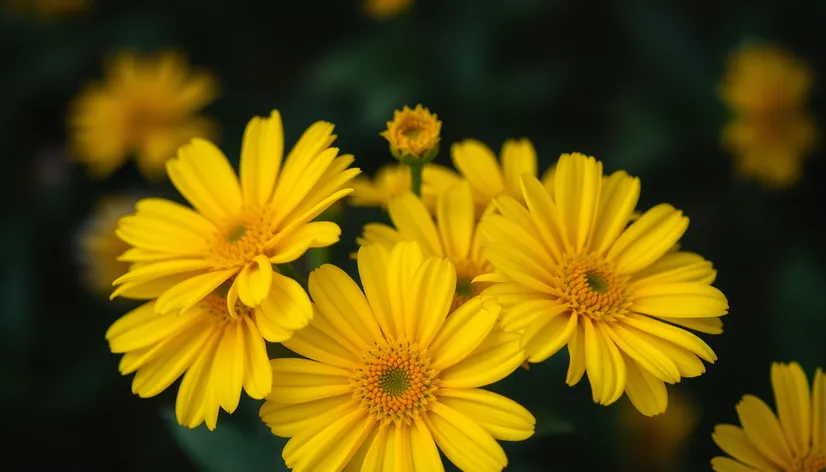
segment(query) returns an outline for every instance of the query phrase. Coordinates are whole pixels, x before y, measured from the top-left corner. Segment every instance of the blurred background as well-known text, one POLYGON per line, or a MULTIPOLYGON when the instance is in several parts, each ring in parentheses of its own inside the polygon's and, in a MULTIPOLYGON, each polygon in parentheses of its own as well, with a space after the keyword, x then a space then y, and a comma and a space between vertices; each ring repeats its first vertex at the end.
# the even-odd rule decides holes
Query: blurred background
MULTIPOLYGON (((396 108, 423 103, 442 119, 442 152, 436 161, 450 166, 448 144, 464 138, 478 138, 497 152, 505 138, 530 137, 539 153, 541 172, 563 152, 577 151, 598 157, 609 171, 623 169, 642 179, 641 209, 666 201, 685 211, 692 221, 682 246, 705 256, 720 270, 716 284, 728 297, 731 308, 720 336, 703 336, 721 359, 702 376, 674 386, 667 414, 650 420, 634 412, 626 398, 607 408, 592 404, 587 381, 573 388, 565 386, 566 353, 517 373, 496 387, 532 410, 538 418, 537 435, 524 443, 506 445, 513 471, 703 471, 719 451, 709 437, 715 423, 737 423, 734 406, 744 393, 754 393, 771 403, 770 362, 798 360, 810 376, 818 366, 826 367, 826 230, 823 205, 826 177, 823 146, 802 145, 783 155, 799 167, 799 178, 775 186, 737 170, 738 147, 725 145, 720 135, 739 112, 720 93, 729 58, 744 45, 762 41, 777 45, 809 68, 811 92, 792 106, 818 129, 826 120, 822 78, 826 76, 826 3, 805 1, 647 2, 535 0, 414 0, 383 16, 358 0, 319 0, 315 2, 154 0, 138 2, 86 0, 10 0, 0 7, 0 132, 2 215, 0 238, 0 401, 4 406, 0 463, 5 470, 85 470, 99 466, 114 470, 285 471, 279 455, 284 443, 257 420, 257 403, 247 400, 233 417, 222 413, 218 430, 185 430, 173 421, 175 386, 149 401, 131 395, 131 376, 123 378, 103 336, 109 324, 137 304, 121 300, 110 302, 94 275, 107 269, 89 256, 89 232, 104 225, 105 204, 114 198, 152 195, 179 198, 167 179, 147 179, 131 159, 102 178, 74 158, 73 129, 68 126, 71 106, 91 84, 106 81, 106 60, 124 49, 152 55, 169 49, 180 52, 193 69, 212 75, 217 84, 215 97, 201 110, 214 121, 217 142, 236 165, 244 126, 252 116, 281 110, 288 146, 316 119, 335 122, 339 145, 368 176, 392 160, 380 133, 396 108)), ((304 270, 328 259, 353 273, 354 263, 348 257, 364 222, 386 219, 381 209, 342 207, 332 214, 343 226, 342 242, 330 251, 307 254, 304 270)))

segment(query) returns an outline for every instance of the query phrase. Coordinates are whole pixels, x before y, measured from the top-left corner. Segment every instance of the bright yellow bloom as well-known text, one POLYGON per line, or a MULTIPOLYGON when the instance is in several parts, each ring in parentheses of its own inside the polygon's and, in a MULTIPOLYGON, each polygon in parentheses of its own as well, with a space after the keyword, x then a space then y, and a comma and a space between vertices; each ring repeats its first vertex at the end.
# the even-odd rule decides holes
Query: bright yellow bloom
POLYGON ((365 225, 363 236, 356 241, 362 245, 377 243, 382 244, 389 248, 399 241, 417 241, 427 257, 435 256, 447 258, 454 266, 458 277, 456 298, 452 311, 472 297, 478 295, 480 288, 479 283, 473 285, 472 280, 477 276, 488 273, 493 270, 483 254, 471 188, 468 182, 463 182, 439 194, 436 206, 436 220, 435 223, 424 203, 412 193, 407 193, 391 200, 388 210, 390 218, 396 228, 380 223, 372 223, 365 225))
POLYGON ((291 331, 304 328, 312 317, 312 306, 303 288, 297 282, 275 273, 272 289, 266 302, 253 310, 237 301, 231 316, 227 308, 227 286, 221 287, 179 314, 172 312, 157 314, 153 302, 147 303, 120 318, 107 330, 106 337, 113 353, 124 353, 118 369, 124 375, 136 373, 132 385, 133 393, 143 398, 152 397, 162 392, 184 373, 176 401, 176 418, 181 425, 194 428, 205 422, 210 431, 216 427, 219 407, 232 414, 238 406, 242 387, 251 398, 262 399, 272 390, 272 374, 264 340, 280 341, 290 336, 291 331))
MULTIPOLYGON (((393 164, 380 167, 372 180, 366 176, 360 176, 353 180, 352 186, 354 191, 350 198, 349 203, 355 206, 379 206, 386 207, 391 199, 395 197, 411 191, 411 179, 410 166, 403 164, 393 164)), ((429 207, 433 207, 439 194, 448 188, 460 182, 460 178, 451 170, 443 166, 429 163, 424 166, 422 177, 422 197, 429 207)))
POLYGON ((6 4, 8 9, 24 13, 30 12, 44 19, 51 19, 56 17, 69 15, 85 11, 91 6, 93 0, 9 0, 6 4))
POLYGON ((531 363, 543 361, 567 345, 570 356, 567 383, 574 386, 587 370, 594 401, 607 406, 626 393, 636 408, 649 417, 664 412, 668 403, 665 383, 678 383, 682 377, 700 376, 706 369, 700 359, 713 363, 717 358, 707 344, 680 326, 708 333, 721 333, 722 324, 718 317, 728 312, 727 300, 721 292, 710 285, 717 276, 710 263, 698 255, 674 250, 675 245, 688 227, 688 218, 667 203, 655 206, 629 225, 640 191, 639 180, 619 171, 603 180, 602 163, 580 154, 563 154, 556 167, 553 197, 535 177, 524 175, 522 185, 527 208, 508 195, 493 200, 501 214, 487 214, 481 224, 485 253, 497 272, 476 280, 495 283, 482 293, 496 297, 503 306, 502 327, 508 331, 522 332, 522 345, 531 363))
POLYGON ((438 151, 442 123, 438 120, 437 116, 420 104, 414 109, 404 106, 402 110, 395 110, 393 120, 387 122, 387 129, 379 134, 389 141, 392 154, 402 162, 413 161, 429 161, 433 159, 438 151))
POLYGON ((413 0, 365 0, 364 5, 365 12, 370 16, 376 19, 381 20, 396 16, 410 8, 413 4, 413 0))
POLYGON ((227 305, 232 312, 238 299, 247 307, 256 307, 266 302, 271 292, 285 289, 282 285, 291 283, 290 279, 273 272, 273 264, 284 264, 296 260, 310 248, 329 246, 339 240, 340 226, 328 221, 310 222, 331 205, 353 190, 346 185, 360 170, 347 168, 353 161, 351 154, 337 157, 338 149, 330 147, 336 137, 331 123, 318 121, 307 129, 282 163, 284 144, 281 116, 274 110, 268 119, 254 117, 247 126, 243 140, 240 162, 240 182, 227 159, 219 149, 208 141, 196 139, 179 150, 178 158, 170 160, 167 165, 171 181, 186 199, 194 206, 194 210, 163 199, 145 199, 138 203, 136 214, 122 219, 117 234, 133 246, 120 259, 135 263, 129 272, 115 281, 118 286, 112 296, 145 299, 158 297, 155 308, 158 313, 187 310, 227 281, 232 280, 227 297, 227 305))
POLYGON ((94 177, 105 177, 124 164, 128 156, 134 155, 140 171, 149 178, 163 177, 166 161, 173 157, 178 147, 195 137, 209 138, 214 135, 214 124, 210 119, 196 114, 216 98, 217 87, 212 77, 204 72, 191 72, 184 58, 172 52, 164 52, 156 56, 140 57, 132 53, 119 53, 108 65, 105 82, 91 85, 73 103, 69 120, 73 151, 79 161, 85 163, 94 177))
MULTIPOLYGON (((537 154, 529 139, 509 139, 504 142, 501 152, 501 166, 493 151, 483 143, 472 139, 468 139, 451 145, 451 157, 454 165, 461 175, 470 182, 477 207, 477 215, 481 215, 493 199, 500 195, 508 195, 522 202, 521 178, 525 173, 537 177, 537 154)), ((553 186, 553 167, 545 172, 542 178, 544 184, 553 186)))
POLYGON ((717 425, 712 436, 715 443, 726 453, 734 458, 716 457, 711 461, 713 469, 718 472, 826 472, 826 378, 819 367, 816 371, 811 392, 806 374, 798 363, 785 364, 773 363, 771 369, 771 379, 778 415, 774 414, 766 403, 752 395, 745 395, 736 408, 742 427, 726 424, 717 425))
POLYGON ((79 235, 79 245, 80 259, 83 265, 83 278, 86 284, 92 291, 107 294, 111 291, 113 281, 128 271, 129 263, 118 260, 119 256, 129 249, 129 245, 116 235, 116 230, 119 219, 133 211, 138 198, 127 196, 115 196, 102 199, 98 204, 92 216, 84 225, 79 235))
POLYGON ((735 155, 735 164, 739 173, 747 177, 753 177, 768 187, 784 187, 794 184, 800 177, 803 160, 814 147, 817 137, 816 127, 812 118, 804 109, 811 89, 812 77, 810 69, 801 61, 782 49, 772 46, 750 45, 737 52, 730 60, 727 73, 721 86, 722 99, 734 110, 735 116, 723 130, 722 138, 724 143, 735 155))
POLYGON ((527 410, 506 397, 479 388, 506 377, 519 366, 518 343, 502 337, 502 330, 494 330, 499 310, 497 303, 476 296, 448 317, 456 285, 456 273, 448 259, 424 256, 417 243, 403 241, 389 250, 381 243, 359 248, 358 265, 364 292, 344 271, 327 264, 310 274, 309 288, 316 310, 314 321, 284 345, 309 359, 284 358, 272 360, 274 386, 259 414, 276 435, 291 438, 282 453, 288 467, 297 472, 380 471, 445 471, 437 447, 450 461, 463 471, 500 471, 508 464, 504 451, 495 440, 522 441, 534 433, 535 419, 527 410))

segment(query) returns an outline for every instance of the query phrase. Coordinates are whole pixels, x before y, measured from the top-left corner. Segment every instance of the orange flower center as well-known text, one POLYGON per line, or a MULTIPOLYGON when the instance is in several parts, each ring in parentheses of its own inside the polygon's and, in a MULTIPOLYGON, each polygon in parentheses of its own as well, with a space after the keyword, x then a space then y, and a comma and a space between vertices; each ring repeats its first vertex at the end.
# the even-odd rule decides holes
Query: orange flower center
POLYGON ((826 471, 826 455, 817 450, 813 450, 805 457, 797 461, 796 467, 792 472, 822 472, 826 471))
POLYGON ((411 419, 417 417, 420 412, 426 411, 426 405, 435 399, 434 371, 430 367, 430 360, 426 353, 419 350, 417 345, 404 342, 379 345, 364 354, 362 367, 358 368, 353 379, 354 395, 376 420, 384 424, 391 422, 404 422, 409 424, 411 419))
POLYGON ((218 321, 224 323, 236 320, 240 320, 245 316, 253 316, 254 309, 246 306, 237 299, 235 305, 235 310, 237 317, 233 318, 229 313, 227 303, 227 294, 232 282, 230 279, 200 301, 199 306, 204 310, 211 314, 218 321))
POLYGON ((389 129, 382 133, 396 153, 421 158, 430 152, 434 151, 439 142, 441 123, 434 114, 420 105, 412 110, 407 106, 401 111, 395 112, 393 121, 387 123, 389 129))
POLYGON ((210 245, 209 256, 215 269, 223 269, 243 266, 257 256, 264 253, 266 244, 274 235, 269 224, 271 218, 266 210, 254 209, 246 211, 220 229, 215 235, 210 245))
POLYGON ((564 298, 571 310, 579 315, 587 316, 597 321, 611 321, 625 314, 628 304, 624 299, 624 291, 625 279, 617 276, 609 265, 597 257, 587 256, 579 256, 568 261, 564 266, 563 285, 564 298))

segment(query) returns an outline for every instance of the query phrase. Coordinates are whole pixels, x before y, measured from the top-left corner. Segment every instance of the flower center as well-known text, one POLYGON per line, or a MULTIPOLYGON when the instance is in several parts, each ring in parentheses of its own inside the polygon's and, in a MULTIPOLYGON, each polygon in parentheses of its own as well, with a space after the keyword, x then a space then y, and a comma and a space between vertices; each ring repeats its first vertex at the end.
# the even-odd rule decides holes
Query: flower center
POLYGON ((822 472, 826 471, 826 456, 817 450, 813 450, 805 457, 796 461, 796 468, 792 472, 822 472))
POLYGON ((579 256, 568 261, 564 266, 563 285, 564 298, 573 312, 600 321, 611 321, 623 315, 626 311, 628 304, 624 299, 624 291, 625 279, 617 276, 609 265, 599 258, 591 256, 579 256))
POLYGON ((242 266, 264 252, 265 245, 274 236, 269 225, 270 218, 267 211, 258 209, 246 211, 220 229, 214 236, 209 249, 209 256, 214 268, 221 269, 242 266))
POLYGON ((435 373, 430 367, 430 360, 426 353, 420 351, 417 345, 404 342, 383 345, 378 345, 364 354, 362 367, 357 369, 352 380, 354 388, 354 397, 360 400, 362 407, 368 410, 371 416, 383 424, 402 421, 409 424, 411 419, 417 417, 420 412, 426 411, 426 405, 435 399, 435 373))
POLYGON ((229 313, 227 307, 227 294, 230 287, 233 282, 228 280, 207 296, 199 303, 200 308, 210 313, 216 319, 220 322, 224 323, 235 320, 239 320, 245 316, 252 316, 254 309, 246 306, 238 300, 235 302, 235 309, 237 318, 233 319, 229 313))

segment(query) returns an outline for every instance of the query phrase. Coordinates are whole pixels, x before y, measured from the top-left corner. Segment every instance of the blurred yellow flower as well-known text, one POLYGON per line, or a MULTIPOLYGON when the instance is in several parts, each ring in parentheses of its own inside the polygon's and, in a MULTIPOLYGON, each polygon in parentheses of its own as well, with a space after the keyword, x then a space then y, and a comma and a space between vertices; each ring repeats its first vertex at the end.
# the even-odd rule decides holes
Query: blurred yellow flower
POLYGON ((134 263, 129 272, 116 280, 117 288, 112 295, 143 299, 158 298, 155 307, 158 313, 187 310, 216 289, 229 281, 227 305, 233 317, 237 299, 248 308, 260 307, 282 312, 278 316, 290 317, 290 305, 267 301, 274 295, 288 290, 295 282, 273 270, 273 265, 290 263, 303 255, 310 248, 325 247, 338 242, 341 230, 337 224, 327 221, 311 221, 332 204, 350 193, 348 182, 360 172, 355 168, 348 168, 353 161, 353 155, 338 156, 338 149, 330 146, 336 138, 331 123, 320 121, 309 126, 284 160, 284 138, 280 114, 274 110, 269 118, 254 117, 245 129, 240 160, 240 180, 223 154, 213 143, 197 138, 179 150, 178 157, 169 161, 167 167, 171 181, 195 209, 162 199, 145 199, 138 202, 136 214, 120 219, 118 235, 133 246, 121 259, 134 263))
MULTIPOLYGON (((350 204, 354 206, 379 206, 386 207, 391 199, 395 197, 411 191, 411 172, 409 166, 402 164, 391 164, 379 168, 372 179, 366 176, 360 176, 353 180, 352 185, 354 191, 349 200, 350 204)), ((429 163, 424 166, 422 177, 422 198, 430 208, 434 207, 437 197, 445 190, 462 181, 453 171, 443 166, 429 163)))
POLYGON ((497 440, 520 441, 534 435, 535 419, 524 407, 503 396, 480 388, 507 377, 518 365, 501 362, 514 356, 514 343, 501 342, 495 326, 500 307, 495 303, 477 296, 448 316, 456 285, 456 273, 450 261, 440 257, 426 257, 416 242, 402 242, 389 249, 380 243, 361 247, 357 256, 363 291, 343 270, 327 264, 311 273, 308 287, 317 311, 313 322, 284 345, 307 359, 288 358, 271 360, 273 388, 259 414, 275 435, 291 438, 281 453, 288 467, 297 472, 337 472, 342 470, 399 471, 445 471, 439 451, 462 471, 501 471, 509 462, 497 440))
MULTIPOLYGON (((451 157, 454 165, 461 175, 470 182, 477 207, 477 217, 481 215, 493 199, 500 195, 508 195, 522 202, 521 177, 525 174, 538 176, 536 151, 529 139, 509 139, 504 142, 501 152, 501 165, 493 151, 483 143, 471 138, 451 145, 451 157)), ((546 171, 541 180, 547 186, 553 185, 553 177, 554 167, 546 171)))
POLYGON ((93 4, 93 0, 10 0, 6 3, 8 9, 23 13, 31 13, 45 19, 51 19, 56 17, 69 15, 85 11, 93 4))
POLYGON ((79 234, 78 240, 80 261, 83 267, 83 279, 89 289, 97 293, 104 294, 110 294, 114 280, 126 273, 129 268, 129 263, 117 260, 130 246, 116 235, 117 224, 120 218, 133 212, 138 198, 129 196, 112 196, 101 199, 90 218, 86 221, 79 234))
POLYGON ((215 126, 212 120, 197 114, 201 109, 214 100, 217 94, 217 87, 213 78, 208 73, 191 71, 182 55, 171 52, 142 57, 130 52, 117 53, 107 65, 105 81, 88 87, 72 104, 69 116, 69 126, 73 153, 77 160, 85 164, 93 176, 100 178, 107 176, 124 164, 128 156, 134 156, 141 172, 148 178, 158 178, 165 175, 165 162, 173 157, 178 147, 195 137, 212 138, 215 133, 215 126))
POLYGON ((419 104, 414 109, 404 106, 402 110, 395 110, 393 120, 387 122, 387 129, 379 134, 389 141, 392 154, 400 161, 404 163, 411 163, 417 161, 431 161, 438 151, 442 123, 438 120, 437 116, 419 104))
POLYGON ((375 19, 381 20, 396 16, 410 8, 414 2, 414 0, 364 0, 364 9, 367 14, 375 19))
POLYGON ((729 61, 727 73, 722 82, 720 92, 723 99, 734 113, 734 118, 722 129, 722 142, 734 153, 736 170, 743 176, 753 178, 767 186, 777 188, 790 186, 799 180, 804 160, 816 144, 817 136, 816 127, 812 118, 805 109, 811 88, 812 76, 810 69, 800 60, 776 46, 749 45, 734 54, 729 61))
POLYGON ((676 470, 679 464, 680 456, 699 420, 697 406, 687 397, 676 391, 671 393, 668 409, 663 414, 652 417, 641 416, 630 402, 624 402, 620 413, 622 446, 630 470, 637 472, 656 472, 676 470))
POLYGON ((821 472, 826 470, 826 378, 820 368, 816 370, 811 391, 805 372, 798 363, 785 364, 773 363, 771 367, 771 379, 777 412, 776 416, 767 404, 753 395, 745 395, 736 407, 742 427, 726 424, 717 425, 712 436, 715 443, 726 453, 733 457, 715 457, 711 462, 713 469, 718 472, 821 472))
POLYGON ((636 408, 647 417, 665 412, 668 401, 665 383, 674 384, 684 377, 697 377, 706 371, 702 360, 713 363, 717 357, 706 343, 681 327, 708 333, 722 332, 720 317, 728 312, 727 298, 711 284, 717 276, 710 263, 697 254, 672 250, 688 227, 688 218, 669 204, 656 205, 630 224, 639 197, 640 181, 620 171, 603 179, 602 163, 581 154, 562 154, 556 166, 553 197, 538 179, 527 173, 521 177, 526 206, 506 194, 493 200, 500 214, 487 213, 481 222, 484 252, 496 272, 475 280, 494 283, 482 292, 493 297, 504 307, 500 323, 506 331, 522 333, 522 346, 530 362, 542 362, 567 345, 570 361, 566 383, 575 385, 587 371, 594 402, 608 406, 626 393, 636 408))

